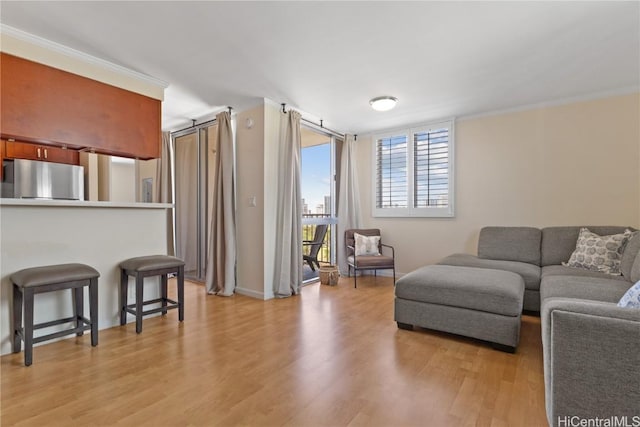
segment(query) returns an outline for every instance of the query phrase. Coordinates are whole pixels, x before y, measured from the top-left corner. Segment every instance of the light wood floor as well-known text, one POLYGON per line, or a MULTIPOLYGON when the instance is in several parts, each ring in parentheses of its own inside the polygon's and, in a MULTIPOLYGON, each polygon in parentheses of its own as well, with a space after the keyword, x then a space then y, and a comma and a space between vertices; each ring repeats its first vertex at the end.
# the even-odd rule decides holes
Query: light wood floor
POLYGON ((305 287, 300 296, 265 302, 238 295, 228 298, 207 296, 201 286, 187 283, 185 322, 179 325, 175 309, 166 316, 145 319, 142 334, 136 336, 134 323, 101 331, 99 347, 91 348, 89 334, 34 348, 34 365, 24 368, 22 354, 1 357, 1 426, 23 425, 46 426, 128 425, 173 426, 228 425, 351 426, 545 426, 542 360, 539 317, 523 316, 521 341, 516 355, 502 353, 481 342, 427 330, 399 331, 393 321, 393 286, 390 278, 364 278, 359 280, 357 289, 345 278, 335 287, 312 285, 305 287))

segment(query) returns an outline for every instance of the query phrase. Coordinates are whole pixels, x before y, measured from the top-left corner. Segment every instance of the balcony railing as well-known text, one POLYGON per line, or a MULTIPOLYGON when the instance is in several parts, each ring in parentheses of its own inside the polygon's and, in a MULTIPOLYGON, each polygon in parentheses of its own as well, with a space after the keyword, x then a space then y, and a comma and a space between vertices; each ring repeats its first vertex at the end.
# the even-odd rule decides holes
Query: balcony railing
MULTIPOLYGON (((316 228, 318 224, 314 223, 314 219, 318 219, 318 223, 326 223, 321 219, 330 218, 330 214, 303 214, 303 223, 302 230, 303 240, 313 240, 316 228)), ((332 227, 329 226, 323 242, 323 244, 318 253, 317 257, 319 262, 328 264, 331 263, 331 237, 332 227)), ((303 253, 308 254, 310 247, 308 246, 303 246, 303 253)))

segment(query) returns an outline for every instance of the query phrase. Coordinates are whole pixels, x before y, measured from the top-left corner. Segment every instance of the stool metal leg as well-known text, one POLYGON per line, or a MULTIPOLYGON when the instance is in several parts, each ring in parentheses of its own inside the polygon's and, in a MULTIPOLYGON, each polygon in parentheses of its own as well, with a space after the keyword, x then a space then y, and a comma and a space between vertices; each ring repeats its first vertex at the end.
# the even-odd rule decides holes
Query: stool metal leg
POLYGON ((120 325, 125 325, 127 316, 126 308, 128 304, 128 300, 127 296, 128 292, 128 273, 123 269, 121 269, 120 290, 120 299, 121 303, 120 318, 120 325))
POLYGON ((177 280, 178 292, 178 302, 179 320, 181 323, 184 319, 184 266, 180 266, 178 269, 178 276, 177 280))
POLYGON ((90 309, 91 333, 91 345, 95 347, 98 345, 98 278, 90 279, 89 290, 90 309))
POLYGON ((162 301, 161 303, 164 310, 162 311, 162 315, 166 315, 167 313, 166 306, 167 308, 167 302, 168 294, 167 283, 168 281, 167 274, 161 274, 160 276, 161 290, 161 297, 162 301))
POLYGON ((34 311, 34 293, 33 289, 25 288, 24 291, 24 322, 23 333, 25 345, 24 356, 24 360, 25 366, 30 366, 32 363, 33 341, 34 311))
POLYGON ((144 276, 139 273, 136 276, 136 333, 141 333, 142 329, 143 303, 143 286, 144 276))
POLYGON ((14 322, 13 335, 13 352, 17 353, 21 351, 22 338, 21 333, 23 327, 22 324, 22 314, 23 298, 23 294, 21 290, 18 286, 14 284, 13 287, 13 318, 14 322))
MULTIPOLYGON (((74 314, 76 326, 79 330, 84 324, 82 318, 84 315, 84 304, 83 287, 77 287, 72 290, 73 294, 74 304, 74 314)), ((77 336, 81 336, 85 333, 81 330, 76 333, 77 336)))

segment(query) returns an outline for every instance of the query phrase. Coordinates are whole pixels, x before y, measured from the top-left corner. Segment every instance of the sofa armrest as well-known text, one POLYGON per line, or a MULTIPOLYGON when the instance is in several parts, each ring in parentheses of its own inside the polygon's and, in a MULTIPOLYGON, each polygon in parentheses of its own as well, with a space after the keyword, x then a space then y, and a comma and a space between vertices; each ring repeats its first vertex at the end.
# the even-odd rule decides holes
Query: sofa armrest
POLYGON ((541 315, 544 358, 544 367, 547 415, 551 426, 570 425, 563 421, 572 417, 595 418, 627 417, 630 423, 634 418, 640 421, 640 318, 640 310, 621 308, 612 303, 564 298, 552 298, 544 302, 541 315))

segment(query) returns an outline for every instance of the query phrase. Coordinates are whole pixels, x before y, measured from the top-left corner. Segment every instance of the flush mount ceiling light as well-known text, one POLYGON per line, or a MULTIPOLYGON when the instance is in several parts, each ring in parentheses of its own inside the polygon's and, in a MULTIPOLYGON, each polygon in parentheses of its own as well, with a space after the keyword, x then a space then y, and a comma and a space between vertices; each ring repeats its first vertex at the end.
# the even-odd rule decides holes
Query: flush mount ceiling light
POLYGON ((396 103, 399 102, 397 98, 389 96, 381 96, 372 99, 369 101, 372 108, 377 111, 386 111, 390 110, 395 107, 396 103))

